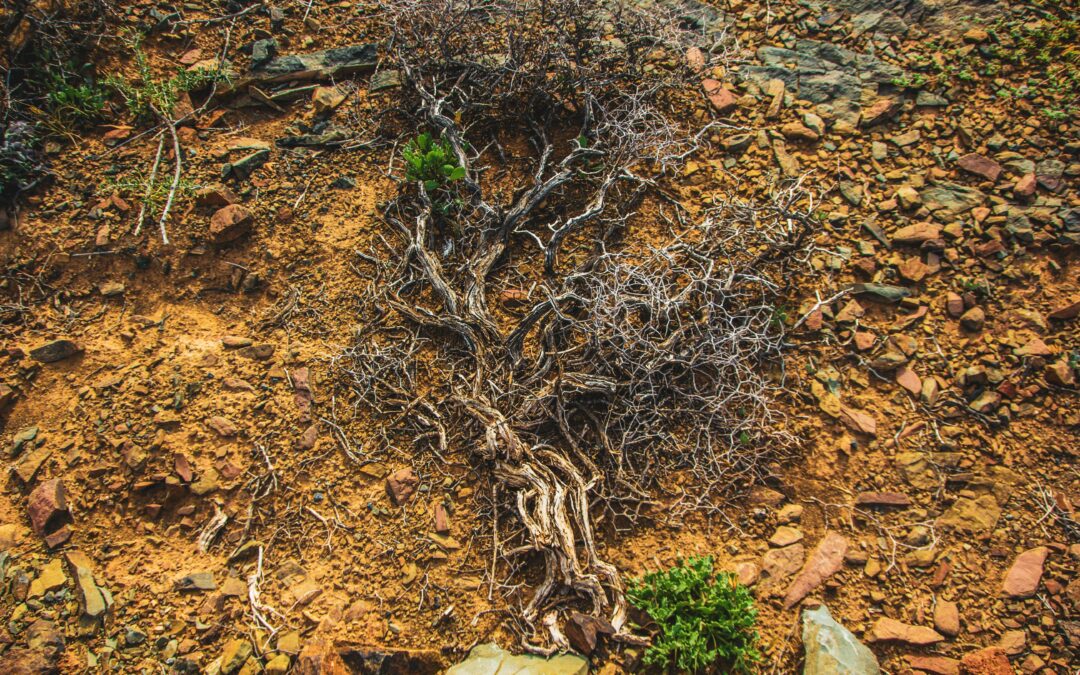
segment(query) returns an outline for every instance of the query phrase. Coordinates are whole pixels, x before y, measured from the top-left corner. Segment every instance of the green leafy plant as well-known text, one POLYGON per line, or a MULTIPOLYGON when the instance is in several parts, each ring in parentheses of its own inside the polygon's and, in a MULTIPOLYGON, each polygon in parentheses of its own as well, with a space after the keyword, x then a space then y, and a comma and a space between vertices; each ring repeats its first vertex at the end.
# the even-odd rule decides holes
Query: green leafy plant
POLYGON ((461 166, 449 142, 444 139, 434 139, 431 134, 424 132, 406 144, 402 152, 406 163, 406 178, 410 181, 423 183, 425 190, 432 192, 444 188, 451 183, 463 179, 466 173, 465 168, 461 166))
POLYGON ((107 91, 90 78, 77 78, 71 79, 55 71, 50 74, 51 83, 47 96, 47 106, 51 124, 62 129, 70 129, 88 125, 100 119, 106 103, 107 91))
POLYGON ((629 581, 628 598, 633 605, 646 613, 660 628, 643 660, 647 666, 674 667, 681 672, 696 672, 715 664, 723 664, 729 672, 749 672, 761 658, 757 645, 759 637, 756 628, 757 614, 750 591, 736 582, 733 574, 725 572, 714 574, 712 557, 692 557, 667 570, 647 574, 641 579, 629 581))
POLYGON ((134 61, 138 75, 136 79, 129 80, 117 75, 110 76, 104 81, 121 94, 129 111, 136 119, 144 121, 156 119, 160 116, 171 117, 181 94, 220 81, 227 79, 222 71, 201 68, 193 70, 179 70, 172 77, 164 78, 155 77, 145 52, 142 48, 142 36, 136 33, 126 38, 127 45, 132 50, 134 61))

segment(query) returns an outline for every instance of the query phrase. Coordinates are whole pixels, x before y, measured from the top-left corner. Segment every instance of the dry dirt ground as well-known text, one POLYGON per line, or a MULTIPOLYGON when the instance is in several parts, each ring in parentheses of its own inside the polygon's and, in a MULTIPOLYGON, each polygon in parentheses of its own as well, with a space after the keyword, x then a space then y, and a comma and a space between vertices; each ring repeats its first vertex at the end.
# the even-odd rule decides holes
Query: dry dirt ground
MULTIPOLYGON (((62 672, 254 672, 304 651, 307 670, 336 646, 352 670, 420 672, 455 663, 480 641, 519 642, 515 615, 537 573, 492 566, 491 485, 461 447, 439 462, 396 444, 333 378, 335 356, 349 344, 374 279, 365 257, 391 254, 378 206, 399 190, 394 149, 285 149, 274 141, 315 120, 311 94, 274 109, 223 98, 179 131, 187 178, 210 196, 182 195, 167 224, 171 245, 162 245, 153 220, 133 235, 139 197, 109 188, 116 177, 150 170, 160 132, 123 119, 50 148, 55 180, 23 201, 2 233, 4 431, 11 468, 0 500, 4 673, 56 666, 62 672), (219 189, 228 187, 254 220, 250 231, 227 243, 209 231, 219 189), (420 478, 415 496, 400 507, 389 499, 385 477, 408 467, 420 478), (247 177, 222 179, 222 166, 265 146, 270 158, 247 177), (79 350, 52 362, 33 350, 55 340, 71 340, 79 350)), ((713 73, 732 100, 715 102, 693 89, 693 114, 725 124, 665 187, 688 204, 761 195, 778 180, 803 175, 822 219, 778 317, 791 329, 779 408, 798 446, 746 494, 720 496, 717 508, 673 520, 661 503, 629 531, 602 521, 602 552, 629 577, 667 566, 686 554, 709 554, 755 589, 766 672, 798 672, 803 659, 797 608, 784 606, 792 580, 821 572, 805 594, 872 647, 886 672, 959 673, 964 655, 999 656, 1018 673, 1076 673, 1080 642, 1080 530, 1073 507, 1080 499, 1078 272, 1080 148, 1074 94, 1051 91, 1040 63, 1025 61, 986 75, 988 28, 1013 15, 1037 22, 1027 3, 811 3, 732 1, 721 6, 742 49, 727 70, 713 73), (874 63, 799 63, 810 39, 873 55, 874 63), (923 56, 957 68, 924 84, 893 75, 861 77, 884 63, 910 74, 923 56), (838 73, 827 95, 810 94, 814 73, 838 73), (887 300, 854 283, 906 288, 905 297, 887 300), (1003 98, 1001 90, 1028 84, 1034 95, 1003 98), (854 77, 857 98, 839 91, 854 77)), ((180 23, 146 41, 155 68, 164 71, 221 53, 227 34, 236 68, 245 69, 252 41, 273 35, 286 55, 377 39, 374 4, 317 0, 281 4, 281 26, 260 11, 213 23, 180 23)), ((353 77, 331 119, 353 129, 394 90, 370 91, 366 74, 353 77)), ((633 670, 641 650, 605 644, 592 657, 596 670, 633 670)), ((198 1, 183 4, 183 20, 214 19, 227 11, 198 1)), ((152 2, 121 3, 124 22, 144 17, 152 2)), ((118 46, 104 56, 104 71, 130 68, 118 46)), ((643 221, 626 238, 657 236, 643 221)))

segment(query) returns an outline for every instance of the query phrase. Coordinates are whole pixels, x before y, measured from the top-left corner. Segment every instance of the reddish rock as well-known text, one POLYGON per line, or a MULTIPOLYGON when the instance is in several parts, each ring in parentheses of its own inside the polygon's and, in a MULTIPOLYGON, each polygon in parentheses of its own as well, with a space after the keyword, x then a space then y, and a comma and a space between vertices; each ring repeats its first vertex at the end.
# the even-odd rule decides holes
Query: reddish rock
POLYGON ((1059 308, 1049 313, 1047 318, 1058 320, 1067 320, 1075 318, 1080 315, 1080 300, 1059 308))
POLYGON ((902 493, 892 492, 863 492, 856 495, 855 504, 861 506, 909 507, 912 503, 910 497, 902 493))
POLYGON ((962 675, 1014 675, 1014 671, 1004 651, 999 647, 990 647, 966 654, 961 660, 960 671, 962 675))
POLYGON ((865 351, 871 349, 875 342, 876 338, 873 333, 866 331, 856 331, 854 335, 854 340, 856 348, 860 351, 865 351))
POLYGON ((805 554, 805 547, 800 542, 791 546, 777 549, 771 549, 764 554, 762 560, 762 573, 770 579, 777 580, 786 578, 799 571, 804 562, 805 554))
POLYGON ((66 502, 66 491, 60 479, 52 479, 41 484, 30 493, 27 508, 33 530, 38 536, 43 536, 63 526, 68 520, 70 516, 66 502))
POLYGON ((891 98, 882 98, 869 107, 862 111, 861 125, 865 127, 873 126, 887 120, 897 113, 901 108, 901 101, 891 98))
POLYGON ((243 206, 236 204, 231 204, 216 211, 211 218, 209 234, 212 241, 219 244, 231 242, 245 235, 250 231, 254 220, 252 214, 243 206))
POLYGON ((434 512, 434 528, 436 533, 445 535, 450 533, 450 524, 448 512, 444 504, 440 502, 435 505, 434 512))
POLYGON ((296 675, 349 675, 352 671, 347 667, 335 648, 332 641, 324 638, 317 638, 306 643, 299 653, 296 663, 292 672, 296 675))
POLYGON ((594 651, 602 635, 613 635, 615 631, 611 624, 601 619, 573 611, 563 630, 571 646, 577 651, 587 656, 594 651))
POLYGON ((910 655, 906 657, 908 664, 913 670, 920 671, 934 675, 959 675, 960 669, 960 660, 945 657, 931 656, 910 655))
POLYGON ((235 423, 228 419, 222 416, 212 416, 206 422, 207 426, 223 437, 231 437, 237 435, 239 430, 235 423))
POLYGON ((892 242, 902 244, 921 244, 928 241, 932 241, 940 238, 942 229, 940 225, 927 222, 922 222, 899 228, 893 236, 892 242))
POLYGON ((823 582, 841 569, 848 543, 846 538, 835 532, 829 532, 822 539, 812 553, 810 557, 788 589, 784 601, 785 608, 789 609, 799 602, 823 582))
POLYGON ((978 307, 973 307, 965 312, 960 318, 961 326, 966 330, 973 332, 979 331, 983 328, 985 321, 985 314, 984 310, 978 307))
POLYGON ((991 182, 995 182, 1002 171, 1002 167, 995 161, 977 153, 970 153, 962 157, 957 161, 960 168, 968 172, 982 177, 991 182))
POLYGON ((935 606, 934 613, 934 621, 935 629, 944 635, 951 637, 956 637, 960 631, 960 618, 958 606, 955 602, 943 600, 938 600, 935 606))
POLYGON ((920 394, 922 387, 922 382, 917 373, 907 366, 903 366, 896 371, 896 382, 901 386, 908 390, 912 395, 917 396, 920 394))
POLYGON ((874 623, 869 635, 869 640, 873 642, 899 642, 911 645, 922 646, 935 644, 944 640, 943 636, 934 630, 923 626, 915 626, 887 617, 880 617, 874 623))
POLYGON ((858 433, 866 434, 872 436, 876 436, 876 422, 872 416, 867 413, 842 405, 840 409, 840 420, 850 429, 858 433))
POLYGON ((196 205, 200 207, 220 209, 227 206, 237 204, 241 201, 240 197, 228 188, 219 186, 220 187, 205 187, 198 190, 195 195, 196 205))
POLYGON ((1033 196, 1036 190, 1037 183, 1035 173, 1025 175, 1023 178, 1018 180, 1014 186, 1013 191, 1017 197, 1026 198, 1033 196))
POLYGON ((840 323, 851 323, 865 315, 865 309, 855 300, 850 300, 836 315, 835 320, 840 323))
POLYGON ((48 548, 56 548, 68 542, 73 533, 69 525, 65 524, 49 534, 45 535, 44 540, 48 548))
POLYGON ((1034 356, 1051 356, 1053 352, 1042 339, 1034 338, 1022 347, 1014 350, 1014 354, 1021 357, 1034 356))
POLYGON ((702 87, 705 92, 706 96, 716 111, 721 114, 725 114, 734 110, 737 106, 737 98, 733 93, 723 87, 719 81, 712 79, 704 79, 702 82, 702 87))
POLYGON ((1066 359, 1061 359, 1046 366, 1046 378, 1049 383, 1059 386, 1067 387, 1075 384, 1076 380, 1073 371, 1066 359))
POLYGON ((959 318, 963 313, 965 309, 963 298, 959 294, 952 292, 948 292, 946 298, 946 310, 949 315, 954 318, 959 318))
POLYGON ((706 60, 703 51, 697 47, 689 47, 685 53, 685 60, 687 67, 691 69, 695 73, 704 70, 706 64, 706 60))
POLYGON ((416 491, 419 484, 419 480, 412 468, 405 468, 399 470, 386 478, 386 492, 396 506, 401 506, 409 502, 416 491))
POLYGON ((1043 567, 1049 552, 1048 547, 1037 547, 1020 554, 1006 574, 1002 587, 1002 592, 1006 597, 1019 598, 1032 597, 1038 588, 1043 572, 1043 567))

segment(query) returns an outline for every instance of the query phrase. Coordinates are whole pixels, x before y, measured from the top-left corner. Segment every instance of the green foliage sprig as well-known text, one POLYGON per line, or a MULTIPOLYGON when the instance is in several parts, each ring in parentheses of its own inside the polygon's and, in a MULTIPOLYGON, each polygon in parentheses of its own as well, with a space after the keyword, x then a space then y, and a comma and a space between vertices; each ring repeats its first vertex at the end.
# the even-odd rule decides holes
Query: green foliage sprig
POLYGON ((411 182, 423 182, 425 190, 433 192, 465 177, 467 171, 460 164, 450 143, 444 139, 434 139, 431 134, 424 132, 408 142, 402 150, 406 165, 406 178, 411 182))
POLYGON ((732 573, 722 572, 714 575, 712 557, 692 557, 667 570, 646 574, 642 579, 629 581, 628 598, 633 605, 648 614, 660 627, 643 659, 648 666, 668 667, 673 666, 680 672, 696 672, 715 664, 723 664, 729 672, 748 672, 762 658, 757 648, 758 634, 756 627, 757 614, 749 589, 738 585, 732 573))
POLYGON ((171 78, 156 78, 145 52, 142 48, 142 36, 136 33, 127 38, 126 42, 132 51, 138 79, 130 81, 120 76, 114 75, 105 79, 106 83, 121 94, 129 111, 136 119, 144 121, 156 119, 160 115, 171 117, 181 94, 227 78, 222 71, 202 68, 191 70, 180 69, 171 78))

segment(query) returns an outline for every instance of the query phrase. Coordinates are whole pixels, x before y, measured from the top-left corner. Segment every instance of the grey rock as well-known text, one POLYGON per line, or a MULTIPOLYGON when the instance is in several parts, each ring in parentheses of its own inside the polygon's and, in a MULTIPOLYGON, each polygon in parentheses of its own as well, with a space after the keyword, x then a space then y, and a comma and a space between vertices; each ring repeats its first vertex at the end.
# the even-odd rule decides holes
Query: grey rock
POLYGON ((244 180, 248 178, 251 174, 265 163, 270 157, 270 149, 260 149, 233 162, 223 165, 222 171, 223 177, 235 176, 237 179, 244 180))
POLYGON ((580 656, 569 654, 559 655, 549 659, 531 655, 514 655, 504 650, 494 643, 486 643, 474 647, 464 661, 448 669, 445 675, 493 675, 507 673, 518 675, 588 675, 588 662, 580 656))
POLYGON ((36 361, 43 363, 51 363, 67 359, 78 354, 82 353, 83 350, 80 345, 71 340, 65 339, 58 339, 35 348, 30 351, 30 357, 36 361))
POLYGON ((803 675, 876 675, 881 672, 875 656, 867 647, 858 641, 852 633, 833 619, 826 606, 822 605, 816 609, 804 610, 802 617, 803 621, 803 640, 805 651, 805 663, 803 675))
POLYGON ((377 63, 377 46, 373 44, 361 44, 334 48, 323 51, 300 55, 287 55, 274 58, 253 68, 250 80, 264 83, 303 80, 325 80, 373 70, 377 63))
POLYGON ((949 183, 943 183, 923 189, 921 193, 923 203, 932 211, 941 211, 946 215, 951 216, 963 213, 983 204, 986 199, 985 194, 978 190, 957 184, 949 183))
POLYGON ((924 90, 920 90, 917 95, 916 100, 916 105, 922 107, 944 107, 949 105, 949 100, 944 97, 924 90))
POLYGON ((400 71, 395 69, 378 71, 372 77, 369 84, 369 92, 375 92, 392 88, 400 87, 402 83, 402 77, 400 71))

